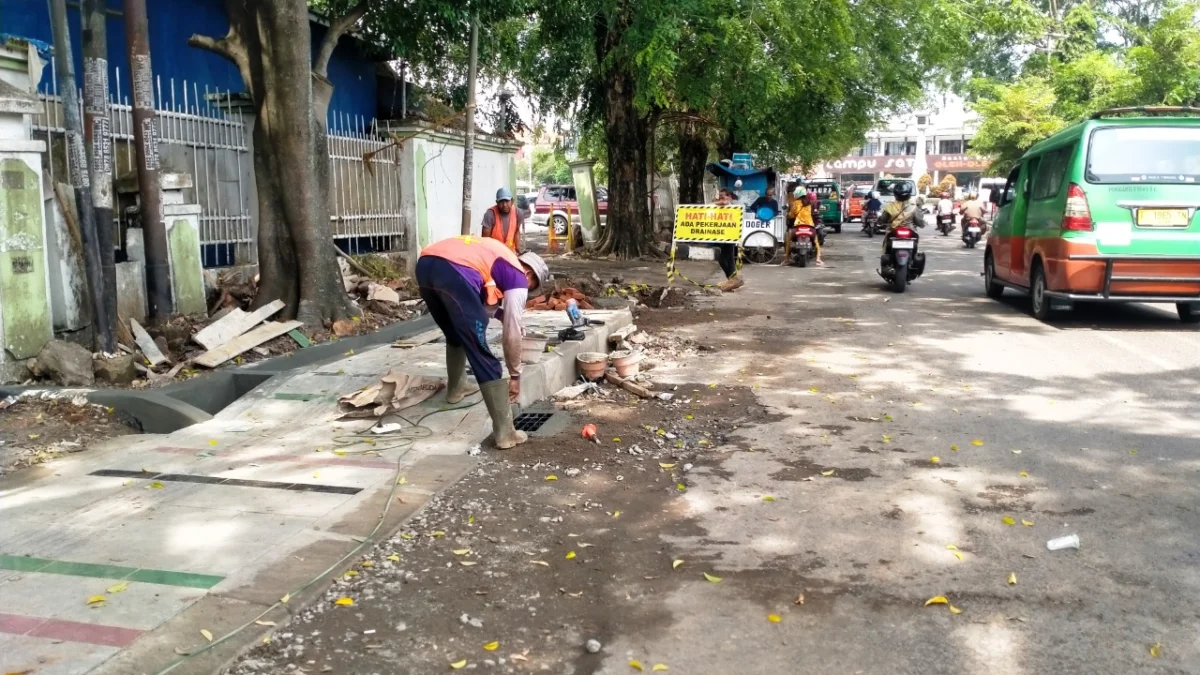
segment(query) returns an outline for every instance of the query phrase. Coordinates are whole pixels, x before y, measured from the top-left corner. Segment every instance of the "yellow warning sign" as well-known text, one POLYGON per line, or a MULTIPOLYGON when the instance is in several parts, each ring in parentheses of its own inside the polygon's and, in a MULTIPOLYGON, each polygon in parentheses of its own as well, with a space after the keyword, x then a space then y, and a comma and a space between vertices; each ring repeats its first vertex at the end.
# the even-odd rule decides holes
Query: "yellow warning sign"
POLYGON ((741 241, 743 210, 742 205, 723 206, 709 205, 677 206, 674 228, 674 240, 678 242, 736 243, 741 241))

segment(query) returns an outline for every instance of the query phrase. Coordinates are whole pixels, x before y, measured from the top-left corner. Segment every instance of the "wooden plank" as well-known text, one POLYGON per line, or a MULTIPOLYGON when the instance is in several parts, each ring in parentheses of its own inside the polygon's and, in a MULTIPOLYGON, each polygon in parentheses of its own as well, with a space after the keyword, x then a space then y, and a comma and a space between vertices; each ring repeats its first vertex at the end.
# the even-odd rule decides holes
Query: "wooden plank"
POLYGON ((280 322, 269 322, 250 331, 238 337, 214 350, 210 350, 199 356, 193 361, 198 365, 209 368, 215 367, 258 345, 287 333, 303 325, 301 321, 280 322))
POLYGON ((131 345, 136 344, 136 340, 129 327, 128 321, 118 310, 117 337, 120 342, 131 345))
POLYGON ((159 349, 153 339, 135 319, 130 319, 130 324, 134 338, 136 343, 152 366, 156 366, 169 360, 159 349))
POLYGON ((283 309, 285 303, 279 299, 252 312, 248 313, 236 308, 225 316, 201 330, 192 339, 207 350, 211 351, 247 332, 283 309))
POLYGON ((395 348, 411 348, 423 345, 434 341, 443 335, 439 328, 434 328, 414 335, 399 339, 391 345, 395 348))

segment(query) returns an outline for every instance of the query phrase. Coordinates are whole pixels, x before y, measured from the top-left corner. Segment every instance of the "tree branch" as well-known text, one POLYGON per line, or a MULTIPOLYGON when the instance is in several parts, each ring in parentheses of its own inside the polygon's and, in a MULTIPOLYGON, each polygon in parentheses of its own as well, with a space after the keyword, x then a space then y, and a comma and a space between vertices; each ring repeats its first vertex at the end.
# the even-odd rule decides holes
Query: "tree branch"
POLYGON ((249 55, 234 29, 231 22, 230 33, 224 38, 219 39, 204 35, 194 34, 188 40, 188 45, 200 49, 205 50, 223 57, 232 62, 238 69, 248 93, 252 90, 252 84, 250 76, 249 55))
POLYGON ((216 54, 236 63, 237 61, 226 39, 219 39, 204 35, 197 34, 193 34, 188 40, 187 44, 192 47, 202 49, 216 54))
POLYGON ((364 16, 369 6, 369 0, 360 0, 357 5, 346 14, 339 18, 330 21, 330 25, 323 39, 319 50, 313 62, 312 71, 321 77, 327 78, 327 68, 333 52, 341 36, 364 16))

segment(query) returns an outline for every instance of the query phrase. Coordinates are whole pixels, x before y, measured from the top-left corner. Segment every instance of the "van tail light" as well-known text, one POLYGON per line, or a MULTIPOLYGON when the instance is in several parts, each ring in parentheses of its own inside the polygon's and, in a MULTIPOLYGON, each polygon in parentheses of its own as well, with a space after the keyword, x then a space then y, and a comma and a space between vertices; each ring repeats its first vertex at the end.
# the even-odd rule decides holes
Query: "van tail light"
POLYGON ((1068 189, 1066 204, 1062 220, 1062 229, 1070 231, 1093 231, 1093 224, 1087 199, 1085 193, 1077 184, 1071 183, 1068 189))
POLYGON ((894 231, 896 238, 903 239, 909 239, 913 237, 913 232, 910 228, 904 227, 898 227, 894 231))

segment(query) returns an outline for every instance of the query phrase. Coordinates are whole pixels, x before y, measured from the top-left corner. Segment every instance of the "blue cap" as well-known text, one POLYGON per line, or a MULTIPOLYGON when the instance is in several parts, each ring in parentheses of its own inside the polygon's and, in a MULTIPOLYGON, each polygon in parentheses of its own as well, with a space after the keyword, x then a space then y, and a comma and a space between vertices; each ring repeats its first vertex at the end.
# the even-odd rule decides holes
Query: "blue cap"
POLYGON ((512 193, 508 187, 503 187, 498 189, 496 193, 496 202, 505 201, 511 201, 513 197, 512 193))

